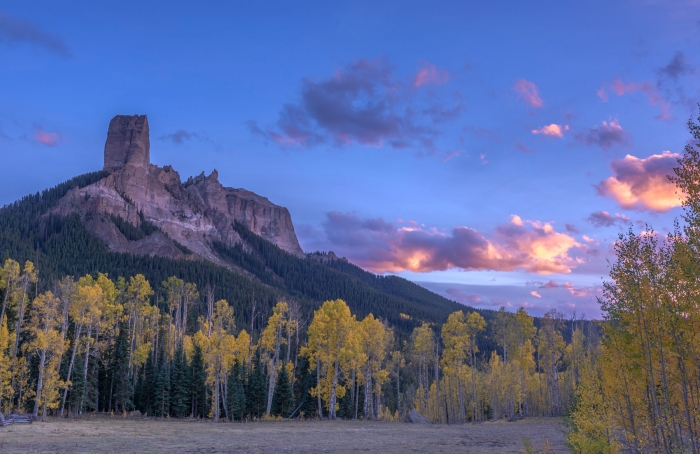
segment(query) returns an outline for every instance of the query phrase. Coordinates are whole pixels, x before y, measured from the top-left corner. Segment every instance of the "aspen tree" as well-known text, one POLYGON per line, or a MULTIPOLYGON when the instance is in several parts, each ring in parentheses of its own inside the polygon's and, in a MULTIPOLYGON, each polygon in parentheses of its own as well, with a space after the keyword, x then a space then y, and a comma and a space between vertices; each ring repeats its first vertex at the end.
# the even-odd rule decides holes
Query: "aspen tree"
POLYGON ((289 321, 289 310, 286 302, 279 302, 273 309, 273 313, 268 320, 267 326, 263 331, 260 341, 261 349, 266 358, 266 362, 268 381, 268 386, 266 410, 266 415, 270 416, 276 382, 280 357, 280 349, 283 343, 288 343, 283 335, 289 321))
POLYGON ((31 261, 26 261, 21 274, 19 278, 17 291, 19 292, 16 303, 17 309, 16 331, 15 329, 16 338, 13 351, 15 356, 17 355, 19 346, 20 337, 25 317, 26 302, 31 285, 37 282, 38 278, 36 269, 31 261))
MULTIPOLYGON (((52 361, 61 355, 64 350, 64 342, 59 331, 60 323, 62 317, 60 311, 61 306, 60 301, 50 291, 40 295, 33 301, 31 317, 27 329, 30 339, 26 346, 26 350, 35 353, 38 357, 38 376, 37 380, 33 416, 37 417, 40 406, 43 404, 42 420, 45 420, 47 406, 50 402, 46 398, 42 401, 42 393, 45 384, 44 379, 47 370, 57 366, 57 361, 52 361)), ((58 386, 56 379, 48 381, 51 386, 58 386)), ((56 391, 52 389, 48 392, 52 394, 56 391)), ((48 373, 54 378, 54 374, 48 373)))
POLYGON ((345 388, 339 384, 340 367, 343 350, 351 337, 356 320, 343 300, 325 301, 319 310, 314 312, 314 318, 308 329, 308 350, 316 364, 320 381, 311 391, 313 396, 321 396, 326 402, 329 419, 336 419, 337 400, 345 395, 345 388))
POLYGON ((415 327, 411 337, 411 356, 413 363, 418 367, 418 389, 416 393, 418 401, 418 411, 425 416, 430 417, 426 413, 428 404, 427 400, 429 383, 428 380, 430 364, 432 363, 436 350, 436 343, 433 330, 427 323, 423 323, 420 327, 415 327))
POLYGON ((0 288, 5 290, 3 297, 2 306, 0 310, 0 321, 5 317, 8 302, 12 304, 12 300, 16 293, 16 289, 20 279, 20 266, 18 262, 8 258, 0 270, 0 288))
POLYGON ((11 401, 13 395, 12 382, 12 360, 9 355, 10 342, 10 335, 7 326, 7 317, 5 316, 0 321, 0 412, 10 413, 11 401))

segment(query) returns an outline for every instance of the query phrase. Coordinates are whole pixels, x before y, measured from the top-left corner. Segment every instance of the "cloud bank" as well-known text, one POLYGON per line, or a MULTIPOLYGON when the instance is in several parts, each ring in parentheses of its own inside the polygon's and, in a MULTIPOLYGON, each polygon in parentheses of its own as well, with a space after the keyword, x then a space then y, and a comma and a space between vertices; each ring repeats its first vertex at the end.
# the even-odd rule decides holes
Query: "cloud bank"
POLYGON ((573 249, 581 246, 572 236, 555 231, 550 223, 524 220, 514 215, 509 223, 497 227, 489 239, 473 229, 465 226, 454 227, 450 232, 441 232, 436 229, 422 227, 411 221, 398 226, 379 218, 361 218, 353 213, 330 212, 322 229, 333 249, 362 267, 377 272, 398 272, 408 270, 416 272, 440 271, 449 269, 510 271, 522 269, 528 272, 544 274, 557 273, 569 273, 579 262, 569 254, 573 249))

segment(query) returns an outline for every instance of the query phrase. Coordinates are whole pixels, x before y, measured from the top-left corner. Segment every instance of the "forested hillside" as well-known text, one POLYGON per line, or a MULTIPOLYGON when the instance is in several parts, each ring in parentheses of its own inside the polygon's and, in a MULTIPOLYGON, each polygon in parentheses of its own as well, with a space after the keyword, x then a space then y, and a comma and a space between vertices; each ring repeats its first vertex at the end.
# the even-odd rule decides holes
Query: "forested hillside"
MULTIPOLYGON (((298 301, 303 312, 307 316, 325 300, 343 298, 357 314, 365 315, 371 312, 386 320, 404 337, 423 321, 441 324, 449 313, 463 307, 404 279, 379 277, 344 262, 320 262, 294 256, 249 231, 239 223, 234 226, 246 243, 231 247, 219 242, 212 245, 220 257, 232 265, 231 270, 202 260, 177 260, 111 252, 96 238, 88 233, 77 216, 59 217, 47 214, 51 207, 72 188, 86 186, 104 177, 106 172, 96 172, 77 177, 48 190, 29 196, 0 210, 0 257, 34 261, 46 284, 64 275, 80 276, 89 273, 103 272, 114 278, 142 273, 150 282, 160 282, 174 275, 201 288, 212 288, 216 298, 226 298, 235 310, 239 327, 252 327, 253 307, 258 314, 269 312, 276 302, 283 300, 298 301)), ((152 232, 155 227, 145 222, 136 227, 120 219, 110 219, 127 238, 138 239, 152 232)))

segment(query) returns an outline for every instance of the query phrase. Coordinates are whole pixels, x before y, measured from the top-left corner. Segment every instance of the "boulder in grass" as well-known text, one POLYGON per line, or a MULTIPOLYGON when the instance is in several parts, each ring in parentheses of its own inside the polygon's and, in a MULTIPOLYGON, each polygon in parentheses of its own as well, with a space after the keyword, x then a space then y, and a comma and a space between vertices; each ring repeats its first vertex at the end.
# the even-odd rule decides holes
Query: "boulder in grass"
POLYGON ((414 409, 409 413, 407 415, 404 420, 406 423, 423 424, 429 424, 429 421, 422 415, 414 409))

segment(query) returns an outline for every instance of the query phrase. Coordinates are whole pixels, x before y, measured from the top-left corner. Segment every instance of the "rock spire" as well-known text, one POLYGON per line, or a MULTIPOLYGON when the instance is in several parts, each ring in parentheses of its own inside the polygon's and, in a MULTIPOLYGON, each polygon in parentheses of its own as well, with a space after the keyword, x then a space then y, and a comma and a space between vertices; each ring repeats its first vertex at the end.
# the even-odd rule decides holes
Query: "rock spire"
POLYGON ((127 165, 148 169, 150 162, 150 148, 148 120, 146 115, 117 115, 110 121, 107 138, 104 149, 104 170, 112 172, 122 168, 127 165))

